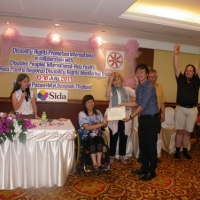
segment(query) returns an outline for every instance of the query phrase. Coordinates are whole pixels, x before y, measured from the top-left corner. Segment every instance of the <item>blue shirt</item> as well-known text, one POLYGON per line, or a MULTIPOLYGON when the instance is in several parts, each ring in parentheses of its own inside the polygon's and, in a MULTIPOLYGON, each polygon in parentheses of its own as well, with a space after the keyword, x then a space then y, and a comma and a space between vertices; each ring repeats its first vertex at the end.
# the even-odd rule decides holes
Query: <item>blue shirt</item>
POLYGON ((97 115, 94 115, 96 114, 90 116, 86 115, 83 111, 79 112, 78 119, 79 124, 80 128, 78 132, 79 132, 80 137, 81 141, 86 141, 88 137, 93 138, 97 136, 102 136, 101 128, 97 128, 89 131, 90 130, 85 130, 83 127, 84 124, 98 124, 102 122, 103 121, 103 117, 102 113, 98 110, 97 111, 97 115))
POLYGON ((138 85, 138 86, 136 90, 136 103, 143 108, 143 109, 140 114, 143 115, 152 115, 158 113, 159 113, 158 105, 157 100, 156 90, 153 84, 152 84, 147 80, 143 83, 138 85))

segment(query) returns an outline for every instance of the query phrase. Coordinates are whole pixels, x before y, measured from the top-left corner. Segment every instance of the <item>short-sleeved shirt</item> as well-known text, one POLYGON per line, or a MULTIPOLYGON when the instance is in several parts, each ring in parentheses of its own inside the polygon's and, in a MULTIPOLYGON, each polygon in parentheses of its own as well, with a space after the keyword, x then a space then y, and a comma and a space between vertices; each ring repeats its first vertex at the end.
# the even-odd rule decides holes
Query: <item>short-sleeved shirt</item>
POLYGON ((152 84, 147 80, 143 83, 138 85, 137 89, 136 90, 136 101, 139 107, 140 105, 143 109, 140 114, 143 115, 150 115, 154 114, 159 113, 158 104, 157 100, 156 89, 153 84, 152 84))
POLYGON ((94 124, 98 124, 102 122, 103 121, 103 117, 102 113, 98 110, 97 111, 97 115, 94 114, 90 116, 86 115, 86 113, 82 111, 80 113, 79 111, 78 119, 80 128, 79 130, 79 134, 81 138, 81 140, 87 140, 87 137, 91 137, 92 138, 96 136, 102 136, 101 129, 99 128, 88 131, 83 128, 83 125, 86 124, 90 124, 90 125, 94 124))
POLYGON ((198 97, 200 84, 200 80, 198 76, 199 75, 194 75, 192 79, 188 84, 186 78, 181 72, 178 77, 176 77, 177 84, 178 88, 177 89, 177 96, 176 101, 177 105, 188 106, 194 106, 196 107, 198 103, 198 97))
POLYGON ((161 84, 157 83, 154 84, 154 85, 156 89, 156 92, 158 104, 159 111, 161 107, 161 103, 162 104, 166 102, 166 96, 165 96, 163 88, 161 84))
MULTIPOLYGON (((31 100, 33 97, 33 93, 31 90, 30 93, 31 98, 26 101, 26 99, 24 99, 19 109, 14 112, 20 113, 24 115, 34 114, 32 113, 34 113, 32 105, 31 100)), ((15 90, 15 94, 18 101, 19 102, 21 98, 22 93, 21 89, 16 91, 15 90)))

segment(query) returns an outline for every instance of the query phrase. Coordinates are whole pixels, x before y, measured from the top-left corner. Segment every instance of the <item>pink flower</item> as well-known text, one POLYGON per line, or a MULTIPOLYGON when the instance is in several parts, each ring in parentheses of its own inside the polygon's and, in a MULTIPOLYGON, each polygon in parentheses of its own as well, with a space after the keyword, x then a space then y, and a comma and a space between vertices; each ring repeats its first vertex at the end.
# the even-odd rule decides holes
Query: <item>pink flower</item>
POLYGON ((15 119, 16 117, 16 115, 12 114, 8 114, 8 118, 11 119, 15 119))
POLYGON ((26 119, 28 120, 24 120, 24 125, 25 129, 35 128, 36 126, 35 125, 31 123, 30 119, 26 119))
POLYGON ((32 128, 33 128, 36 126, 31 124, 30 120, 27 120, 23 119, 21 114, 18 114, 16 115, 11 112, 7 115, 6 113, 0 112, 0 144, 1 144, 7 139, 8 139, 12 142, 13 141, 13 137, 19 137, 20 143, 21 141, 24 145, 26 141, 26 137, 27 129, 32 128))
POLYGON ((5 118, 7 115, 7 113, 0 112, 0 116, 1 118, 5 118))

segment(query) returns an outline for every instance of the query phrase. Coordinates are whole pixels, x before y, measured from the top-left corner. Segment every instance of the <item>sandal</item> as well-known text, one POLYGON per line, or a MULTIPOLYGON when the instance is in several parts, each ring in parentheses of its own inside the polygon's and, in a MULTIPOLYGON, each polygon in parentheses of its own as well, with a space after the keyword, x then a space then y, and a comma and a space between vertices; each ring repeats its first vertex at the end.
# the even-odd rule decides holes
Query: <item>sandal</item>
POLYGON ((99 167, 97 166, 93 166, 93 170, 95 171, 99 170, 99 167))
POLYGON ((123 159, 125 158, 121 157, 119 159, 122 164, 125 165, 127 164, 127 161, 123 159))
POLYGON ((113 164, 115 160, 115 157, 111 157, 110 160, 110 164, 113 164))
POLYGON ((105 167, 102 165, 98 167, 99 170, 103 170, 105 167))

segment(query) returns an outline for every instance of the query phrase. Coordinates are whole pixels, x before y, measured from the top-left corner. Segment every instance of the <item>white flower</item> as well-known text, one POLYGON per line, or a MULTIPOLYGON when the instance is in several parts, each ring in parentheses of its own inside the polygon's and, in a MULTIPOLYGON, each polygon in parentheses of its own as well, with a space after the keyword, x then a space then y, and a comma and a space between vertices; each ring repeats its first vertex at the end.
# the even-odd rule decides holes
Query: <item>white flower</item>
POLYGON ((19 137, 20 133, 21 135, 22 129, 22 125, 19 126, 18 124, 17 126, 15 126, 14 132, 16 133, 16 137, 19 137))
POLYGON ((18 125, 17 120, 15 119, 13 119, 13 123, 14 125, 18 125))

